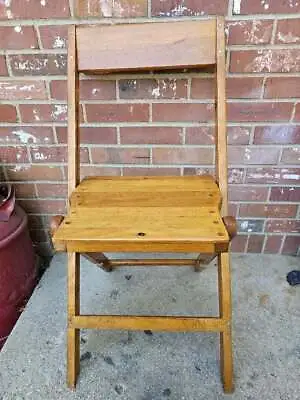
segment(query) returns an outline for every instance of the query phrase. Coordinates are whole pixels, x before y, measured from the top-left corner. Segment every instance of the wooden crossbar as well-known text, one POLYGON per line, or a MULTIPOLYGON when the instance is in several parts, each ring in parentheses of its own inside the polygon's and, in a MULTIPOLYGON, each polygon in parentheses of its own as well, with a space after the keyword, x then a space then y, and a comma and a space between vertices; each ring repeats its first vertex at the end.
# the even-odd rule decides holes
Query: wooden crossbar
POLYGON ((211 317, 193 317, 189 316, 185 317, 169 316, 132 316, 110 315, 79 315, 72 317, 69 321, 69 327, 79 329, 83 328, 90 329, 99 329, 112 330, 116 329, 125 330, 141 330, 164 331, 174 331, 181 332, 188 331, 192 332, 200 331, 223 332, 228 324, 226 319, 211 317))
POLYGON ((125 260, 109 260, 109 264, 113 267, 134 266, 193 266, 197 265, 195 260, 187 259, 138 259, 140 260, 134 259, 127 259, 125 260))

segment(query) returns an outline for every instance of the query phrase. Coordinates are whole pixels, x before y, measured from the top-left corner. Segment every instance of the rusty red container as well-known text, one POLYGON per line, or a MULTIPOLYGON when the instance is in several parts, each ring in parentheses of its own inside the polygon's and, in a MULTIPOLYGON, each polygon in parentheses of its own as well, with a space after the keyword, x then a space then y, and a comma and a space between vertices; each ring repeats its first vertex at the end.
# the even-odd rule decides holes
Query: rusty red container
MULTIPOLYGON (((0 350, 10 333, 20 314, 25 301, 30 295, 36 283, 37 274, 35 264, 35 257, 32 243, 29 234, 27 222, 27 215, 19 206, 15 205, 13 191, 9 198, 1 197, 0 206, 0 350)), ((2 194, 4 185, 1 185, 2 194)))

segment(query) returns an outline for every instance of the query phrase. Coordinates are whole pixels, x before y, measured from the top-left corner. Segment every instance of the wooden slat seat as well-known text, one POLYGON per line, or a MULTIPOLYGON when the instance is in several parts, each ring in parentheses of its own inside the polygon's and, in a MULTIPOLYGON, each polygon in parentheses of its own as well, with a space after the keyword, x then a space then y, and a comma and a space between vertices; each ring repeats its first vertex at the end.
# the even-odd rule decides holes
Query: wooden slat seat
POLYGON ((226 251, 228 247, 229 237, 219 212, 221 201, 220 190, 212 177, 191 176, 193 177, 91 177, 83 180, 72 193, 70 212, 54 236, 54 242, 59 245, 64 245, 68 251, 90 252, 103 251, 150 251, 184 251, 215 252, 226 251))

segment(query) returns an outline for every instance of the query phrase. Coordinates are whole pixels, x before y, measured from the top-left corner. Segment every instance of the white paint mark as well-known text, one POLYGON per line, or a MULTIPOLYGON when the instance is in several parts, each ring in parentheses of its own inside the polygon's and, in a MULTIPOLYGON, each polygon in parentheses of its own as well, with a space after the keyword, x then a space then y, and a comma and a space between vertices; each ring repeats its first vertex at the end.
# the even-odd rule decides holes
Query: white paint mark
POLYGON ((40 117, 38 111, 35 109, 33 109, 33 113, 35 121, 40 121, 40 117))
POLYGON ((12 131, 12 134, 18 137, 19 141, 24 144, 33 143, 37 143, 37 140, 35 136, 21 129, 19 130, 12 131))
POLYGON ((154 99, 156 99, 160 97, 160 87, 158 86, 152 89, 152 96, 156 98, 154 99))
POLYGON ((56 120, 61 119, 61 116, 66 114, 67 112, 67 105, 63 105, 59 104, 58 105, 54 105, 54 109, 51 114, 53 118, 54 119, 56 120))
POLYGON ((46 5, 46 0, 41 0, 40 3, 44 8, 46 5))
POLYGON ((47 160, 48 157, 43 154, 44 153, 37 152, 35 153, 34 154, 34 159, 37 160, 42 161, 47 160))
POLYGON ((5 7, 9 8, 10 6, 11 8, 11 0, 5 0, 5 7))
POLYGON ((293 187, 289 188, 289 191, 294 191, 295 189, 296 188, 293 187))
POLYGON ((233 3, 233 14, 240 14, 241 2, 241 0, 234 0, 233 3))
POLYGON ((53 48, 65 48, 66 46, 66 39, 59 37, 61 36, 56 36, 53 43, 53 48))
MULTIPOLYGON (((104 17, 112 17, 113 15, 113 9, 112 2, 109 0, 100 0, 100 8, 102 13, 104 17)), ((90 5, 89 3, 91 2, 88 2, 89 6, 90 5)))
POLYGON ((280 32, 279 32, 277 36, 279 41, 283 42, 284 43, 296 43, 300 41, 300 37, 299 36, 295 36, 290 32, 287 34, 286 35, 280 32))
POLYGON ((269 9, 269 4, 264 4, 264 8, 265 10, 269 9))
POLYGON ((283 179, 292 180, 298 180, 300 179, 300 175, 296 174, 283 174, 283 179))
POLYGON ((14 29, 14 31, 18 33, 22 33, 22 27, 20 26, 15 26, 14 29))

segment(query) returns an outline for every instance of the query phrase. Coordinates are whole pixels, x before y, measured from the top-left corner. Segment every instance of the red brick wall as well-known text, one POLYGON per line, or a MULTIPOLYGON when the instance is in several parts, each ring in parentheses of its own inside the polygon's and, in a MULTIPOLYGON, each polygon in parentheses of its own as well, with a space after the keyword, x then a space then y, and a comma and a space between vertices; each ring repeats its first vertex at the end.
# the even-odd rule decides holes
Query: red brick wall
MULTIPOLYGON (((299 164, 300 112, 300 1, 296 0, 101 0, 92 1, 81 9, 83 18, 105 23, 122 19, 130 22, 176 18, 204 18, 210 14, 223 14, 227 15, 228 47, 228 128, 230 168, 229 172, 231 212, 239 218, 240 234, 233 243, 233 251, 296 254, 300 243, 299 230, 300 168, 299 164)), ((47 230, 49 215, 65 212, 66 196, 66 43, 67 25, 75 21, 72 5, 66 0, 1 0, 0 5, 0 157, 2 178, 15 183, 20 204, 29 212, 32 236, 41 252, 48 252, 50 248, 47 230)), ((82 152, 83 174, 127 175, 132 174, 199 174, 212 170, 214 133, 211 121, 213 114, 212 100, 214 92, 211 75, 191 74, 126 76, 118 74, 117 79, 83 80, 82 85, 82 152)))

